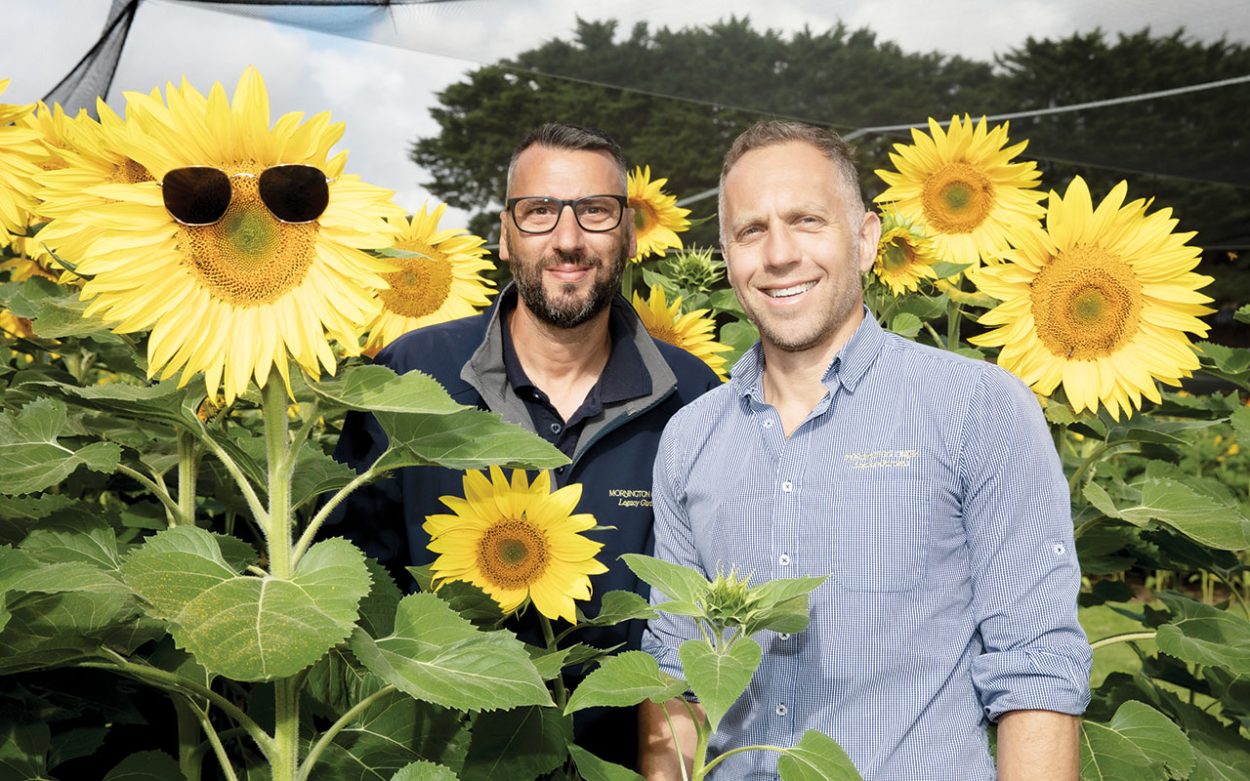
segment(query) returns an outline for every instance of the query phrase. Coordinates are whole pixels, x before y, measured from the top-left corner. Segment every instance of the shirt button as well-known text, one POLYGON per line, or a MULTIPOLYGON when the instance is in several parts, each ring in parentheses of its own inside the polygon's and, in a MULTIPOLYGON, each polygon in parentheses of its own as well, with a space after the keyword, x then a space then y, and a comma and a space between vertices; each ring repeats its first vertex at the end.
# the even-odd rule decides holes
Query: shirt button
POLYGON ((791 560, 788 554, 783 553, 779 556, 778 560, 778 564, 782 566, 788 566, 791 560))
POLYGON ((790 633, 783 632, 778 635, 779 640, 787 640, 791 637, 790 633))
POLYGON ((784 717, 788 711, 786 704, 778 704, 775 710, 776 715, 784 717))
POLYGON ((783 491, 788 493, 792 491, 793 487, 793 483, 790 481, 784 481, 781 486, 783 491))
POLYGON ((772 419, 767 419, 767 418, 762 421, 761 425, 766 429, 770 429, 773 426, 774 422, 772 419))
POLYGON ((551 432, 558 434, 562 429, 561 424, 557 423, 551 423, 550 428, 551 432))

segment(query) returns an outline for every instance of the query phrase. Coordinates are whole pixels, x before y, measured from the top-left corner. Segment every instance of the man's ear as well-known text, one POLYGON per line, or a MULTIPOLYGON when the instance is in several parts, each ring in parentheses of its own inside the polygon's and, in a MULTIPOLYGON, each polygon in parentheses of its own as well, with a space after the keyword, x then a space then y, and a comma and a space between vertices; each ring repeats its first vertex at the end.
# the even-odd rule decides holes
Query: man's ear
POLYGON ((875 262, 882 230, 881 220, 877 212, 870 210, 865 212, 864 216, 861 222, 859 234, 859 270, 863 273, 867 273, 872 267, 875 262))
POLYGON ((510 252, 508 244, 508 223, 507 225, 508 215, 506 209, 500 213, 500 227, 499 256, 501 260, 506 261, 510 260, 510 252))

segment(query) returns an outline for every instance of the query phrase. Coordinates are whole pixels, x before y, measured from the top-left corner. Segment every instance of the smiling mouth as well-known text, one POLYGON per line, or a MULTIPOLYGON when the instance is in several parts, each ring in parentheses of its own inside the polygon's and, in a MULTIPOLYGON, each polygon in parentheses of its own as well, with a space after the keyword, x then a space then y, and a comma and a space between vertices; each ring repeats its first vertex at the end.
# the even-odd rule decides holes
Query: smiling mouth
POLYGON ((812 281, 798 284, 782 288, 768 289, 763 290, 764 294, 773 299, 780 299, 789 298, 801 294, 814 287, 816 282, 812 281))

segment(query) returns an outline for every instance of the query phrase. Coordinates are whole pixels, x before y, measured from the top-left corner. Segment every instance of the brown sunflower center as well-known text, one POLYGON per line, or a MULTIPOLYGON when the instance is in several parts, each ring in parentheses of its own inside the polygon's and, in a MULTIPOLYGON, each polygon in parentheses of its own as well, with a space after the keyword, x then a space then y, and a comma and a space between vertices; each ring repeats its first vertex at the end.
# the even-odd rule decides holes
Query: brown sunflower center
POLYGON ((314 259, 318 233, 317 223, 289 224, 278 221, 260 199, 256 178, 232 177, 232 202, 220 222, 206 226, 184 226, 181 231, 180 244, 188 256, 190 265, 208 290, 218 299, 239 306, 255 306, 271 302, 301 284, 314 259))
POLYGON ((647 329, 651 336, 654 338, 675 346, 682 347, 682 341, 676 330, 670 325, 658 324, 649 325, 647 329))
POLYGON ((993 204, 994 194, 993 183, 980 171, 965 162, 952 162, 945 165, 929 177, 925 183, 922 196, 922 203, 927 220, 941 233, 968 233, 980 225, 988 215, 993 204))
POLYGON ((549 562, 549 552, 548 541, 543 533, 526 521, 509 519, 494 524, 485 531, 477 545, 477 563, 484 577, 498 587, 506 589, 518 589, 527 587, 539 579, 546 570, 549 562))
POLYGON ((651 204, 644 201, 639 201, 628 204, 634 209, 634 219, 636 232, 640 233, 644 233, 649 230, 659 222, 659 217, 657 212, 651 204))
POLYGON ((109 177, 111 183, 131 184, 153 181, 155 180, 144 166, 127 157, 120 163, 115 166, 109 177))
POLYGON ((882 265, 887 272, 902 272, 916 262, 916 254, 915 249, 908 240, 899 238, 887 245, 882 256, 882 265))
POLYGON ((1141 284, 1128 264, 1102 247, 1078 245, 1063 251, 1044 267, 1031 284, 1030 295, 1039 338, 1053 354, 1071 360, 1091 360, 1111 354, 1124 345, 1139 329, 1142 304, 1141 284))
POLYGON ((390 287, 379 294, 387 310, 405 317, 418 318, 435 313, 448 299, 451 292, 453 277, 451 265, 445 254, 423 243, 405 243, 396 248, 418 253, 425 256, 397 260, 405 267, 384 276, 390 287))

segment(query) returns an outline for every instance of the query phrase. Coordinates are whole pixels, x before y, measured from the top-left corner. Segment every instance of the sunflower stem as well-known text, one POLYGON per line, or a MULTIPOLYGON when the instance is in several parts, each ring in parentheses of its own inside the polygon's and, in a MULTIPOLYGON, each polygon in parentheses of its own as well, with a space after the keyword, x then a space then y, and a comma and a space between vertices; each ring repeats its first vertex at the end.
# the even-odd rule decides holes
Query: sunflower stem
MULTIPOLYGON (((947 350, 956 351, 959 346, 961 318, 962 312, 954 294, 948 294, 947 336, 947 350)), ((961 274, 953 285, 955 293, 962 292, 964 276, 961 274)))
MULTIPOLYGON (((558 648, 555 638, 554 632, 549 619, 538 610, 539 619, 548 651, 554 653, 558 648)), ((558 709, 562 712, 567 703, 567 694, 563 679, 563 674, 561 670, 556 676, 554 680, 555 698, 558 709)))
POLYGON ((179 510, 177 522, 194 526, 195 518, 198 462, 199 452, 192 434, 179 429, 176 436, 178 460, 178 504, 179 510))
POLYGON ((348 495, 361 486, 373 481, 382 473, 374 471, 370 468, 358 476, 332 496, 319 510, 302 533, 292 555, 292 566, 296 566, 315 538, 318 531, 332 512, 348 495))
POLYGON ((199 750, 201 726, 199 718, 195 712, 194 705, 184 697, 175 695, 170 698, 175 711, 178 740, 178 758, 179 768, 185 781, 200 781, 202 774, 202 754, 199 750))
POLYGON ((634 277, 633 261, 626 261, 621 278, 621 292, 627 301, 632 301, 632 295, 634 284, 633 275, 634 277))
POLYGON ((164 487, 137 470, 124 464, 119 464, 116 472, 130 477, 148 489, 161 503, 166 511, 168 526, 176 526, 176 520, 181 511, 179 506, 168 493, 164 487))

